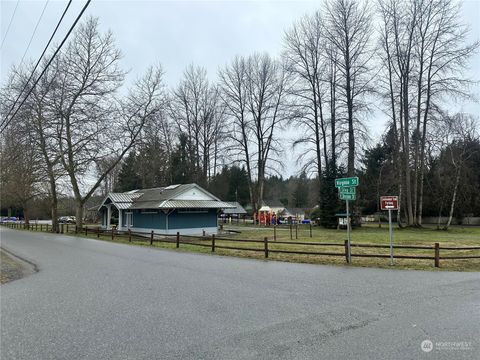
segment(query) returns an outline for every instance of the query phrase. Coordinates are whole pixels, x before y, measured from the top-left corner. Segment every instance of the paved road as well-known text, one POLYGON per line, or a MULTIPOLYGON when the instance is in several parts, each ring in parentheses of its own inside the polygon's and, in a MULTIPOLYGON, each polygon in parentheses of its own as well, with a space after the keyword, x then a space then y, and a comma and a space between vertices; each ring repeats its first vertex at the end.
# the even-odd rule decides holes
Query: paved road
POLYGON ((185 253, 124 245, 66 236, 23 232, 1 228, 1 246, 37 264, 40 272, 1 286, 1 359, 10 359, 348 359, 477 359, 480 352, 480 273, 462 273, 402 271, 282 263, 185 253), (438 347, 428 354, 420 349, 420 342, 430 339, 438 347), (464 349, 455 349, 461 341, 464 349))

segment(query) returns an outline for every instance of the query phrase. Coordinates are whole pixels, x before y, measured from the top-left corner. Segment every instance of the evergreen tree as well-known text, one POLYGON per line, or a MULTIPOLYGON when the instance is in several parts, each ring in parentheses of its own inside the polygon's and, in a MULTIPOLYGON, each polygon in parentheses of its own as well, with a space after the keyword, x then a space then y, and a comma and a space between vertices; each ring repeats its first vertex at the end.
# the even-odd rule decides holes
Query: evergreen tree
POLYGON ((335 185, 335 179, 343 176, 344 174, 332 164, 329 164, 323 172, 322 181, 322 185, 320 191, 320 200, 319 209, 320 225, 326 228, 336 228, 337 224, 337 217, 335 216, 337 213, 344 212, 341 201, 339 200, 338 191, 335 185))
POLYGON ((300 175, 296 181, 296 187, 293 194, 294 202, 294 207, 299 208, 307 207, 309 195, 309 186, 307 176, 304 170, 300 175))
POLYGON ((234 166, 230 168, 230 176, 228 189, 228 193, 227 197, 229 201, 238 201, 241 205, 245 205, 249 202, 249 198, 248 177, 247 172, 244 167, 234 166))
POLYGON ((189 183, 193 181, 193 177, 195 174, 192 167, 192 162, 193 160, 189 158, 188 144, 188 137, 183 133, 179 135, 179 142, 175 150, 172 155, 172 160, 171 162, 172 166, 171 170, 172 176, 172 180, 174 184, 180 184, 189 183))
POLYGON ((124 192, 141 188, 141 180, 137 173, 136 162, 137 164, 137 156, 135 151, 131 151, 128 155, 124 160, 118 177, 118 181, 115 187, 115 192, 124 192))

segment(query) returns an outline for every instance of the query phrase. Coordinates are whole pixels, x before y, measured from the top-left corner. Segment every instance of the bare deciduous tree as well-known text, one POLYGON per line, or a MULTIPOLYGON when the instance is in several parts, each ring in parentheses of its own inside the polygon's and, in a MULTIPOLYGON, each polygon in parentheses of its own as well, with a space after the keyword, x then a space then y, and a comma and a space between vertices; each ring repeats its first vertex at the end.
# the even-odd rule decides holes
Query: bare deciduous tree
POLYGON ((252 203, 255 210, 259 208, 263 199, 265 175, 275 170, 275 164, 282 166, 277 157, 281 152, 277 131, 287 119, 291 119, 291 109, 286 98, 289 91, 289 83, 287 73, 283 64, 276 61, 266 54, 254 54, 246 59, 238 57, 228 66, 220 72, 222 92, 226 107, 231 120, 231 127, 230 138, 232 142, 231 153, 238 161, 246 164, 247 168, 252 203), (251 180, 256 176, 255 182, 251 180))
POLYGON ((139 136, 146 122, 151 120, 161 105, 163 93, 162 77, 163 72, 160 66, 150 68, 144 76, 138 80, 125 99, 117 102, 115 96, 124 79, 124 71, 119 68, 121 53, 115 46, 112 32, 100 33, 97 19, 90 18, 78 28, 58 63, 59 67, 54 105, 59 124, 57 134, 58 146, 62 155, 61 162, 68 175, 77 206, 77 226, 82 227, 84 204, 95 192, 105 178, 135 143, 139 136), (115 159, 98 174, 94 165, 108 156, 115 159))
POLYGON ((384 94, 390 109, 392 122, 396 135, 400 196, 403 191, 406 202, 405 213, 408 225, 422 225, 425 164, 425 152, 429 127, 435 119, 441 119, 442 102, 447 98, 468 97, 467 89, 470 82, 463 74, 469 58, 478 47, 478 42, 466 44, 468 28, 459 24, 458 5, 451 0, 437 0, 433 1, 411 0, 401 3, 391 0, 379 1, 379 11, 382 23, 381 38, 381 58, 387 70, 386 80, 382 80, 385 90, 384 94))
POLYGON ((362 129, 361 117, 368 109, 365 96, 373 91, 372 76, 371 68, 373 52, 370 39, 372 34, 372 16, 367 2, 362 4, 353 0, 333 0, 326 3, 326 24, 324 28, 327 38, 335 54, 335 64, 339 74, 337 85, 338 104, 344 108, 346 113, 348 140, 347 169, 349 175, 354 175, 356 151, 355 134, 362 129))
MULTIPOLYGON (((314 164, 315 172, 320 182, 322 177, 322 155, 324 165, 329 162, 327 139, 327 121, 325 117, 326 107, 333 105, 329 100, 328 86, 324 81, 329 71, 334 70, 327 66, 324 55, 326 44, 323 28, 323 20, 319 11, 311 16, 306 15, 296 23, 285 35, 285 50, 284 54, 287 64, 287 68, 294 78, 294 86, 292 86, 292 94, 296 99, 294 106, 299 113, 298 125, 304 130, 299 138, 294 142, 294 146, 302 145, 306 148, 298 160, 304 163, 303 170, 308 171, 310 166, 314 164), (306 158, 310 153, 314 153, 312 157, 306 158)), ((333 135, 335 131, 335 124, 331 128, 333 135)), ((335 158, 333 146, 331 157, 335 158)), ((332 138, 334 143, 334 134, 332 138)))

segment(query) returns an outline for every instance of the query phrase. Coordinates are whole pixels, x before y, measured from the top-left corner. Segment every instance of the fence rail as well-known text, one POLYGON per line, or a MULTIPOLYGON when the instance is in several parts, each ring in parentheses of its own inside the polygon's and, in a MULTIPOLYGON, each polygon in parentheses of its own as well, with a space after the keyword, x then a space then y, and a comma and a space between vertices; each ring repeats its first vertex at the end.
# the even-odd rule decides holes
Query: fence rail
MULTIPOLYGON (((156 242, 174 244, 178 249, 182 244, 210 248, 213 253, 218 249, 239 251, 262 252, 265 258, 269 258, 269 253, 320 256, 332 256, 345 257, 347 264, 350 256, 360 258, 390 258, 390 254, 370 254, 349 252, 347 240, 343 243, 333 242, 303 242, 270 240, 266 237, 262 240, 229 238, 203 234, 202 236, 174 234, 167 234, 151 232, 147 233, 134 232, 130 230, 126 231, 121 231, 114 229, 104 229, 100 227, 92 227, 84 226, 81 230, 72 224, 59 224, 59 233, 81 233, 85 235, 107 236, 113 240, 118 239, 125 239, 129 242, 145 242, 151 245, 156 242), (344 250, 340 252, 324 251, 310 251, 305 247, 339 247, 344 250), (244 246, 244 247, 229 245, 229 243, 259 244, 259 247, 244 246), (285 249, 277 246, 289 245, 297 248, 285 249)), ((431 250, 432 254, 405 255, 400 253, 393 256, 397 259, 434 260, 434 267, 440 267, 440 260, 480 259, 480 255, 454 255, 440 256, 440 250, 452 252, 461 251, 471 251, 480 250, 480 246, 441 246, 439 242, 431 245, 393 245, 393 249, 431 250)), ((0 225, 10 228, 37 231, 52 231, 52 226, 48 224, 26 224, 18 222, 0 222, 0 225)), ((372 244, 352 243, 350 248, 370 248, 389 249, 391 245, 383 244, 372 244)))

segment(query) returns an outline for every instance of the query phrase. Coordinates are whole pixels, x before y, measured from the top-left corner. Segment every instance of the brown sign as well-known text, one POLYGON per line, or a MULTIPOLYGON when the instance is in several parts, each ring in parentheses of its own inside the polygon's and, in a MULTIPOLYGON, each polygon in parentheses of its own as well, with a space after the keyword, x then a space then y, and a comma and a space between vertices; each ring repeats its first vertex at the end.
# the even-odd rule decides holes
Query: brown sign
POLYGON ((381 210, 398 210, 398 196, 381 196, 380 199, 381 210))

